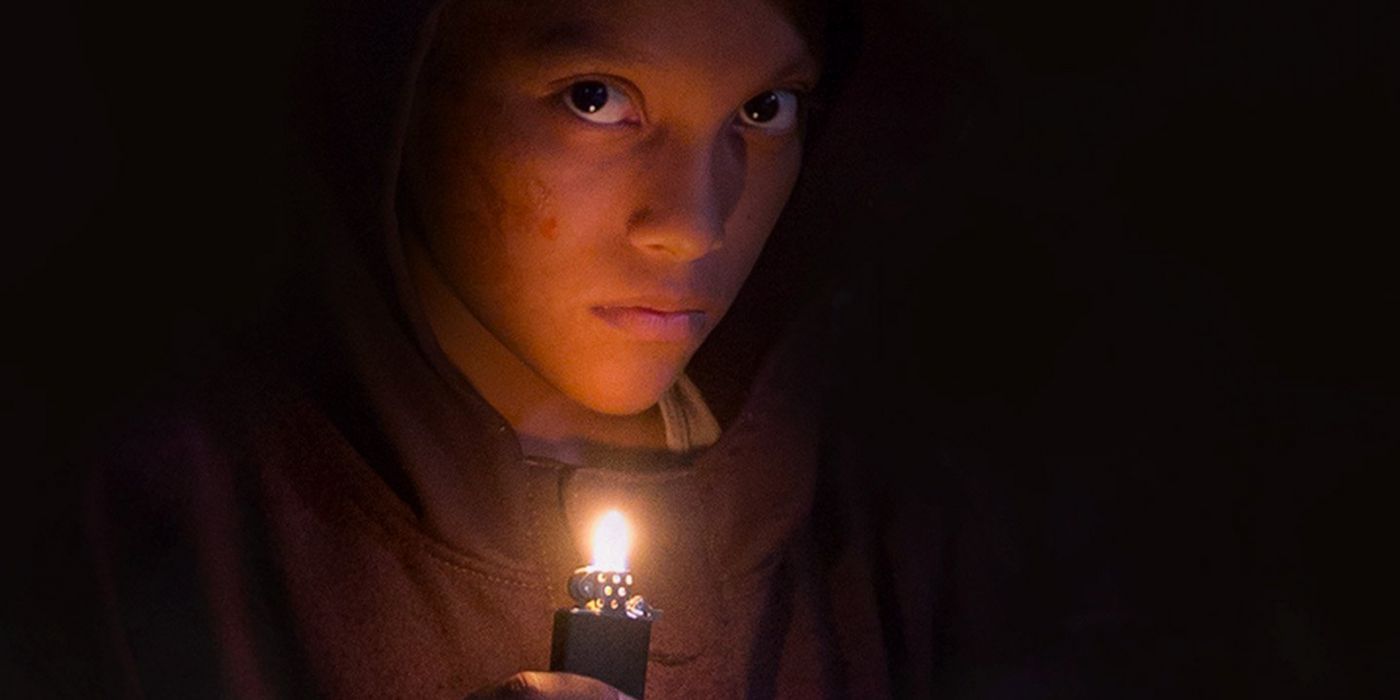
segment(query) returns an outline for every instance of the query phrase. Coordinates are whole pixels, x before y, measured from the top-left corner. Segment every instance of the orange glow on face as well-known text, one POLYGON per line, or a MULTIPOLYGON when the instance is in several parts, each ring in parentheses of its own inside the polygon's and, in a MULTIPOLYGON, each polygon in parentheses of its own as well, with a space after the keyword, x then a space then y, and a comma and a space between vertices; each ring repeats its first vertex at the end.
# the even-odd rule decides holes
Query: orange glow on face
MULTIPOLYGON (((736 0, 678 3, 667 0, 557 0, 549 3, 450 3, 425 66, 405 146, 403 179, 430 264, 414 267, 446 287, 442 306, 426 306, 436 334, 453 360, 499 411, 514 398, 559 395, 587 410, 611 416, 634 416, 653 407, 735 300, 794 187, 802 157, 800 130, 752 123, 750 102, 776 91, 793 97, 814 85, 819 69, 802 36, 779 7, 767 2, 736 0), (574 95, 591 98, 589 112, 574 95)), ((777 114, 796 115, 796 102, 777 114)))

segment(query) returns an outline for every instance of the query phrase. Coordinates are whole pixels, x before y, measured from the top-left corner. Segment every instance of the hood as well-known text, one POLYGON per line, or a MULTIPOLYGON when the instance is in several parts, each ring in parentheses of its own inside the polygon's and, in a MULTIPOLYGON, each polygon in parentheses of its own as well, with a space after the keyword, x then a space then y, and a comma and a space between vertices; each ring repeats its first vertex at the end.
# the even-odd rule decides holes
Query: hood
MULTIPOLYGON (((286 335, 296 344, 293 371, 310 386, 345 435, 436 536, 508 567, 519 563, 513 553, 532 549, 529 525, 511 504, 526 498, 525 486, 510 470, 522 460, 518 439, 504 418, 476 392, 440 350, 408 280, 395 203, 401 149, 419 64, 430 43, 443 2, 325 3, 314 8, 299 77, 299 113, 295 121, 300 187, 297 197, 304 233, 304 274, 286 335), (483 520, 504 525, 485 536, 480 529, 483 520), (463 474, 470 475, 470 488, 463 488, 463 474)), ((834 226, 823 226, 818 203, 831 200, 802 178, 755 270, 729 313, 697 352, 687 370, 708 400, 726 435, 765 430, 744 421, 785 412, 778 405, 812 404, 790 359, 778 360, 780 339, 822 333, 826 293, 841 270, 834 226)), ((819 111, 806 143, 809 155, 821 142, 819 111)), ((853 43, 847 41, 834 51, 848 52, 853 43)), ((854 37, 853 23, 841 36, 854 37)))

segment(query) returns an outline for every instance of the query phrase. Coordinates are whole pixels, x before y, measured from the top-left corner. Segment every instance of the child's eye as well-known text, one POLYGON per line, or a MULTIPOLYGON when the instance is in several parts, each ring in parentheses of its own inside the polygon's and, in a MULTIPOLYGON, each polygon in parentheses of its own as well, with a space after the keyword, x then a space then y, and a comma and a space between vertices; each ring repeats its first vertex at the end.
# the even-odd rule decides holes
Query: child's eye
POLYGON ((584 80, 573 84, 566 89, 563 95, 563 102, 580 118, 593 123, 607 125, 641 121, 631 100, 624 91, 600 80, 584 80))
POLYGON ((776 133, 787 132, 797 123, 798 97, 794 92, 787 90, 771 90, 763 93, 746 102, 739 110, 740 121, 745 125, 776 133))

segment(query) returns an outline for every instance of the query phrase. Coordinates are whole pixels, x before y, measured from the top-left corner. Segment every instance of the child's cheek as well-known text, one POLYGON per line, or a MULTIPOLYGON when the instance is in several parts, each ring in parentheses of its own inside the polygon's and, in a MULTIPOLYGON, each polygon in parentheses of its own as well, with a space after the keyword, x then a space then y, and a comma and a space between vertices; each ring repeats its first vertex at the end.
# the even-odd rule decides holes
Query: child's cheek
POLYGON ((553 240, 557 238, 558 234, 558 221, 556 216, 549 216, 541 220, 539 228, 540 235, 547 240, 553 240))
POLYGON ((495 206, 497 234, 507 250, 509 262, 514 266, 528 265, 543 252, 540 246, 549 244, 558 238, 559 227, 553 190, 537 173, 505 172, 497 174, 503 185, 498 190, 502 195, 495 206))
POLYGON ((528 227, 521 230, 535 230, 541 238, 552 241, 558 237, 558 219, 553 213, 553 197, 550 189, 539 177, 533 177, 527 180, 526 187, 525 201, 522 213, 522 218, 529 221, 528 227))

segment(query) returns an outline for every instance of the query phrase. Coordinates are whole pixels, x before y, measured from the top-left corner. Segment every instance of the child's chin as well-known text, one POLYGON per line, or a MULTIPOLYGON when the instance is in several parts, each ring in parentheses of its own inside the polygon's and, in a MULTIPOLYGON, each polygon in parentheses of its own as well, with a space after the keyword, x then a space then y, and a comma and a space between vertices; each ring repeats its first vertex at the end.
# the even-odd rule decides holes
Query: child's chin
POLYGON ((635 372, 624 378, 609 380, 604 379, 592 382, 584 391, 575 393, 573 398, 592 411, 608 415, 623 416, 636 415, 654 407, 663 395, 674 383, 679 373, 679 369, 657 368, 654 372, 635 372))

